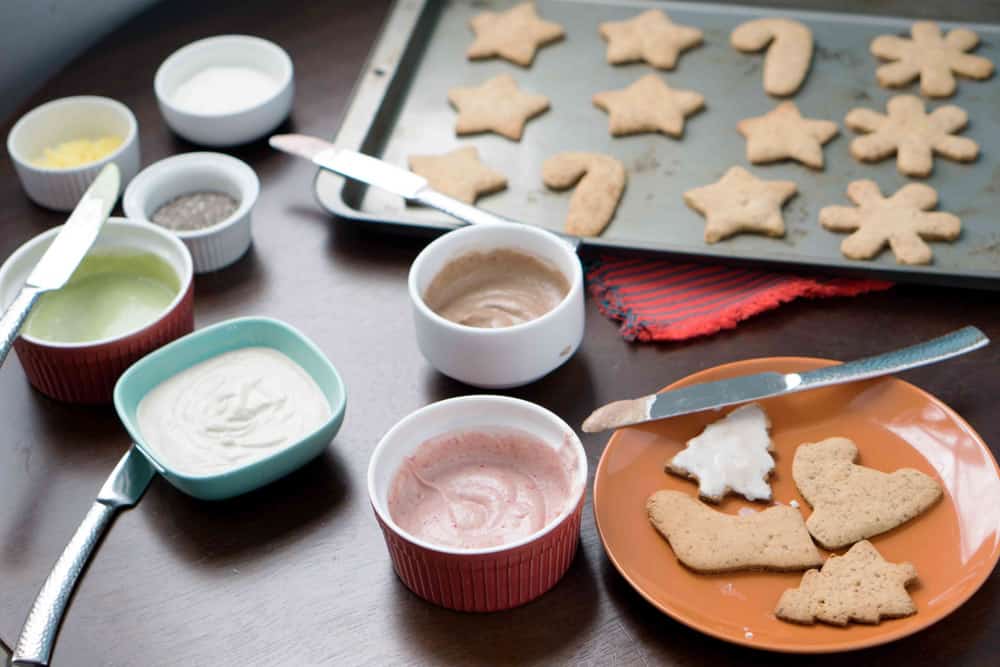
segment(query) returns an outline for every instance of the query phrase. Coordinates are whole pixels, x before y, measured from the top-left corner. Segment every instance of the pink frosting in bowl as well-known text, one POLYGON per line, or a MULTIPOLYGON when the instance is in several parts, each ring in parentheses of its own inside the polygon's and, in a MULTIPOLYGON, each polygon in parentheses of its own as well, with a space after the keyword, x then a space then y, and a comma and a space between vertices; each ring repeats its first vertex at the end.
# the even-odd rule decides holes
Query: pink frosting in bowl
POLYGON ((556 519, 570 505, 575 462, 569 441, 556 449, 529 432, 513 428, 493 428, 450 432, 427 440, 418 447, 414 454, 405 458, 393 481, 388 498, 389 515, 401 529, 434 545, 464 549, 488 548, 510 543, 529 537, 556 519))
POLYGON ((526 401, 503 396, 477 395, 455 398, 428 405, 402 419, 378 443, 368 465, 368 495, 397 575, 414 593, 435 604, 461 611, 496 611, 524 604, 552 588, 567 571, 577 550, 587 474, 587 458, 579 438, 565 422, 552 412, 526 401))

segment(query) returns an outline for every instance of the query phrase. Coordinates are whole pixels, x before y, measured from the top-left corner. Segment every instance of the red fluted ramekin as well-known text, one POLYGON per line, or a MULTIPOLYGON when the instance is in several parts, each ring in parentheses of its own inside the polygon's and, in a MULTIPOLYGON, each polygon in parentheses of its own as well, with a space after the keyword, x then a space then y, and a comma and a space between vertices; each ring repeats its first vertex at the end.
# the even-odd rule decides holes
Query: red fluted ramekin
MULTIPOLYGON (((122 250, 154 253, 167 262, 177 275, 179 286, 178 293, 157 319, 143 327, 112 338, 80 343, 58 343, 22 334, 15 342, 14 347, 29 382, 41 392, 55 399, 72 403, 97 404, 110 402, 116 380, 130 365, 153 350, 194 330, 192 258, 186 247, 172 233, 150 223, 111 218, 103 227, 91 252, 106 252, 122 250)), ((29 240, 9 257, 0 269, 0 302, 9 304, 61 227, 57 227, 29 240)))
POLYGON ((430 602, 458 611, 485 612, 504 610, 527 603, 551 589, 566 572, 577 550, 587 474, 586 455, 578 437, 564 421, 550 411, 528 402, 504 396, 476 395, 450 399, 429 405, 405 417, 382 438, 372 455, 368 471, 369 496, 397 575, 410 590, 430 602), (492 427, 514 427, 530 433, 554 447, 567 447, 573 476, 571 495, 563 512, 539 531, 521 540, 493 548, 459 549, 434 545, 406 532, 394 522, 388 510, 389 488, 405 457, 412 455, 423 442, 446 433, 492 427))

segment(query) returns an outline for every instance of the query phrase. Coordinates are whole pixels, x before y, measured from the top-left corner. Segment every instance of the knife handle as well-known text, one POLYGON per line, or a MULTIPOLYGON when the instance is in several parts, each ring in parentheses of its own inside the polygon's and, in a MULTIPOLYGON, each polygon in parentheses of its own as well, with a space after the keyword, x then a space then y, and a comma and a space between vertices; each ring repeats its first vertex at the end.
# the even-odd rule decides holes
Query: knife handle
MULTIPOLYGON (((428 187, 419 190, 413 198, 414 201, 439 210, 461 221, 471 225, 508 224, 521 224, 514 221, 465 203, 436 191, 428 187)), ((546 230, 560 238, 575 249, 580 245, 580 238, 551 230, 546 230)))
POLYGON ((0 318, 0 367, 2 365, 19 332, 32 308, 43 291, 35 287, 25 286, 18 293, 0 318))
POLYGON ((89 559, 94 548, 106 529, 117 508, 95 502, 57 561, 34 601, 13 651, 11 664, 15 667, 34 665, 48 666, 57 631, 77 580, 89 559))
POLYGON ((980 330, 973 326, 968 326, 940 337, 894 351, 857 360, 801 373, 801 384, 797 386, 796 390, 806 389, 867 379, 891 374, 937 362, 975 350, 988 344, 990 339, 980 330))

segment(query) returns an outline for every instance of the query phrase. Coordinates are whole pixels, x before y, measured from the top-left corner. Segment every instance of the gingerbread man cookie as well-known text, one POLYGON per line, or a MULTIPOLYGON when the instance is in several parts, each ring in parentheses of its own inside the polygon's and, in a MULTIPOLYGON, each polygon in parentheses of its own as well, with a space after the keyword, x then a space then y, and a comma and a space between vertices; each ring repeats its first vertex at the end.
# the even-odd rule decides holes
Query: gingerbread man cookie
POLYGON ((967 124, 967 113, 955 105, 942 106, 927 114, 922 100, 912 95, 898 95, 887 102, 887 116, 865 108, 852 109, 846 116, 845 124, 855 131, 869 133, 852 141, 849 152, 857 159, 868 162, 883 160, 893 154, 897 154, 897 169, 908 176, 927 177, 933 169, 933 155, 937 154, 956 161, 966 162, 975 160, 979 151, 979 145, 970 139, 953 135, 967 124))
POLYGON ((854 232, 841 243, 841 251, 847 258, 862 260, 874 258, 888 245, 900 264, 929 264, 932 259, 932 251, 925 241, 952 241, 960 235, 961 220, 952 213, 931 211, 937 204, 937 192, 927 185, 912 183, 904 186, 889 198, 883 197, 877 184, 870 180, 860 180, 849 183, 846 194, 858 207, 830 206, 820 209, 819 220, 824 228, 832 231, 854 232))
POLYGON ((943 36, 940 27, 932 21, 918 21, 911 26, 911 38, 888 35, 879 36, 872 41, 870 48, 872 54, 884 60, 893 61, 878 67, 876 77, 880 85, 890 88, 901 87, 920 77, 921 92, 928 97, 949 97, 954 93, 956 86, 955 74, 974 79, 986 79, 992 74, 994 67, 991 61, 983 57, 965 53, 975 48, 979 41, 978 35, 973 31, 962 28, 953 29, 943 36))

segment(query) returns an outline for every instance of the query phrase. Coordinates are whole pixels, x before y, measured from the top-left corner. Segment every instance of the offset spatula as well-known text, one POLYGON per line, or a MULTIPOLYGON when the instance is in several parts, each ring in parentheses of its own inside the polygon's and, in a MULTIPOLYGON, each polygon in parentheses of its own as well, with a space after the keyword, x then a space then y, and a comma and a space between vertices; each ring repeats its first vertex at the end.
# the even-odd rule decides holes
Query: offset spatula
POLYGON ((617 401, 597 409, 583 424, 582 430, 589 433, 598 432, 701 411, 833 385, 869 379, 939 362, 980 348, 988 344, 990 340, 977 327, 967 326, 944 336, 898 350, 841 364, 798 373, 785 374, 774 372, 761 373, 695 385, 629 400, 617 401))
MULTIPOLYGON (((341 175, 391 192, 413 202, 422 204, 439 210, 466 224, 520 224, 511 220, 457 200, 432 189, 423 177, 384 161, 352 150, 339 148, 331 143, 315 137, 299 134, 273 135, 268 142, 275 149, 308 159, 320 167, 341 175)), ((582 243, 580 238, 547 229, 576 248, 582 243)))
POLYGON ((12 345, 35 303, 43 293, 60 289, 66 284, 95 241, 101 228, 108 217, 119 194, 120 182, 120 171, 114 163, 108 163, 86 191, 59 233, 37 263, 23 286, 0 318, 0 365, 2 365, 12 345))

